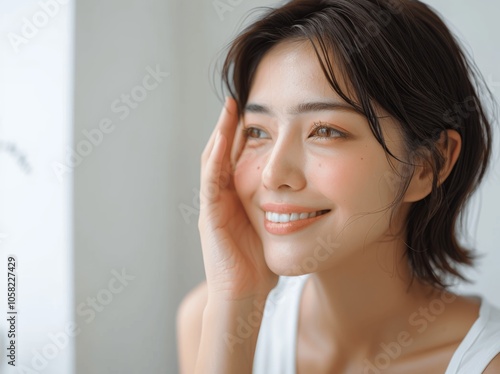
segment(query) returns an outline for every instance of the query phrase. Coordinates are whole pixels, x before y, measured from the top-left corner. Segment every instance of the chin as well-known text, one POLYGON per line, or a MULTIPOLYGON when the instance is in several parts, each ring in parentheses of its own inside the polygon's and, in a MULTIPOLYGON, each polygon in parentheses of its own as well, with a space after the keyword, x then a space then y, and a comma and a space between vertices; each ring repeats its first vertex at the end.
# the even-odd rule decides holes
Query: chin
POLYGON ((300 253, 297 251, 290 251, 290 246, 284 250, 280 250, 280 248, 272 248, 264 246, 264 251, 265 259, 267 265, 272 272, 280 276, 297 276, 312 273, 318 271, 320 263, 311 255, 300 253))

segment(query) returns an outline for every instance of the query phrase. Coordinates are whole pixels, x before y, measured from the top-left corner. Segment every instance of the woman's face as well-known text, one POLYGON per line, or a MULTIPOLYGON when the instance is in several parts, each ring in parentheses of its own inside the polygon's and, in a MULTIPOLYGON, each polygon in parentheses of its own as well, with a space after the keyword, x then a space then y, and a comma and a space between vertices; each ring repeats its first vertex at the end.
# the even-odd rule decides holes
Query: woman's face
MULTIPOLYGON (((324 270, 364 254, 376 247, 376 243, 387 239, 390 211, 386 208, 395 198, 397 191, 396 175, 390 165, 383 149, 372 134, 366 118, 353 110, 333 91, 325 77, 311 45, 307 42, 287 42, 277 45, 266 54, 259 64, 251 89, 241 125, 249 131, 247 141, 243 143, 240 126, 235 141, 242 151, 233 171, 236 191, 252 224, 263 242, 266 261, 271 270, 280 275, 296 275, 324 270), (271 223, 266 217, 266 211, 280 212, 276 207, 263 207, 264 203, 283 205, 285 210, 297 214, 287 217, 298 220, 291 223, 271 223), (301 213, 330 210, 315 218, 301 221, 301 213)), ((388 148, 397 156, 402 156, 401 141, 394 121, 388 117, 380 119, 388 148)))

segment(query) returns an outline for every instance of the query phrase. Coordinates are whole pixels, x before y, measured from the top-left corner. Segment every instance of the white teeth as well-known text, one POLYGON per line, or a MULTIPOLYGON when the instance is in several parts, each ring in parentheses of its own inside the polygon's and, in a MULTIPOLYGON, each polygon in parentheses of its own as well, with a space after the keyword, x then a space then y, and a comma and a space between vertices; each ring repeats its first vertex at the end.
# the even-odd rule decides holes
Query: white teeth
POLYGON ((290 216, 289 214, 280 214, 279 217, 279 222, 289 222, 291 217, 290 216))
POLYGON ((267 220, 277 223, 282 223, 315 217, 316 215, 320 215, 319 212, 324 212, 325 211, 318 211, 318 212, 304 213, 299 213, 283 214, 272 212, 265 212, 265 216, 267 220))

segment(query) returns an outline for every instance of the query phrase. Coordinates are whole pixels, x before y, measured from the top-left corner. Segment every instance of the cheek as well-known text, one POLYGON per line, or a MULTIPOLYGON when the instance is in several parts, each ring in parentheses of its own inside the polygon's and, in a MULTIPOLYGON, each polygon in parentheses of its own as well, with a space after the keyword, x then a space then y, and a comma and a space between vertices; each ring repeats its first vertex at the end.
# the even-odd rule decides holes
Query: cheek
POLYGON ((317 159, 313 170, 309 174, 309 179, 314 187, 318 190, 318 194, 324 196, 330 201, 333 212, 331 220, 335 240, 341 243, 342 248, 362 248, 372 242, 377 241, 389 230, 389 216, 386 209, 394 199, 394 193, 389 189, 385 176, 390 168, 385 161, 385 157, 350 155, 342 158, 336 158, 335 162, 323 160, 320 165, 317 159))
POLYGON ((261 175, 264 164, 260 158, 256 156, 254 151, 245 149, 240 156, 234 170, 234 182, 236 191, 245 206, 253 194, 257 190, 259 185, 261 182, 261 175))
POLYGON ((314 166, 309 174, 309 182, 318 188, 319 192, 330 200, 347 214, 366 212, 370 210, 375 210, 387 205, 395 197, 387 182, 391 179, 386 177, 389 173, 390 167, 379 158, 363 155, 359 155, 354 157, 344 157, 338 158, 333 162, 328 159, 315 160, 314 166))

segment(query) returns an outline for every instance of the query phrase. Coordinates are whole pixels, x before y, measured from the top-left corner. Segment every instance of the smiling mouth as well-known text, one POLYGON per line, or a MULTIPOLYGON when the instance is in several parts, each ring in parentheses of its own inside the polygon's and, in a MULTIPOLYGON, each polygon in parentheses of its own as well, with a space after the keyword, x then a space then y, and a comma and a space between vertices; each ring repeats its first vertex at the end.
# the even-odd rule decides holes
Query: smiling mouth
POLYGON ((284 223, 303 220, 319 216, 328 213, 331 209, 326 209, 308 213, 307 212, 301 213, 291 213, 289 214, 285 213, 265 212, 265 217, 268 221, 276 223, 284 223))

